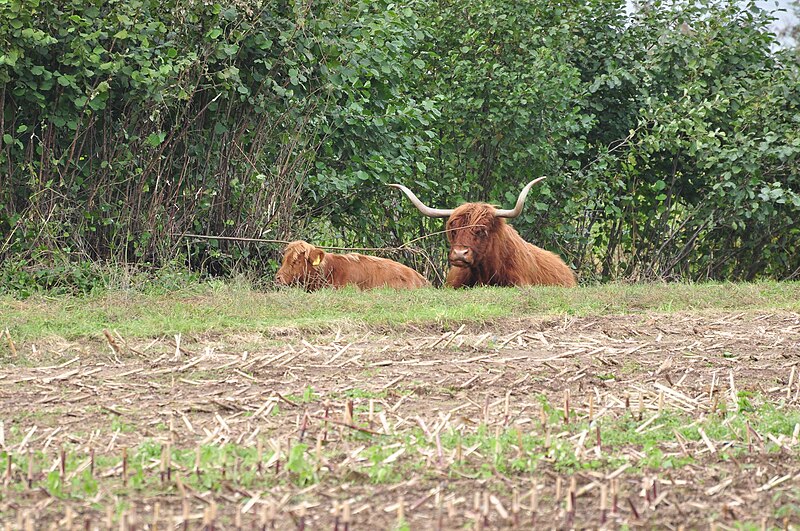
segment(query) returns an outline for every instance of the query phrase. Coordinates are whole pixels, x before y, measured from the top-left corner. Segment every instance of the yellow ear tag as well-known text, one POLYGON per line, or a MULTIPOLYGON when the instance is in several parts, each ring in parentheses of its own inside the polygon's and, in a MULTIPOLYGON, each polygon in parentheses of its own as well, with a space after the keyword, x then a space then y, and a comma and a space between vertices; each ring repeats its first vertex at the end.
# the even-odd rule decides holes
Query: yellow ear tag
POLYGON ((313 266, 317 266, 319 265, 321 261, 321 257, 317 256, 313 262, 312 263, 313 266))

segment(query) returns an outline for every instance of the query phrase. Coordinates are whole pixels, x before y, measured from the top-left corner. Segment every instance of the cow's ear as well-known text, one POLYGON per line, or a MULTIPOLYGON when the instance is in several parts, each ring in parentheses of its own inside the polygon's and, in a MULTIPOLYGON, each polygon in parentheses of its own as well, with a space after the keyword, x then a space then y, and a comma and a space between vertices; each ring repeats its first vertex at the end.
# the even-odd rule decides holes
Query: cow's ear
POLYGON ((312 266, 316 267, 319 266, 325 253, 321 249, 315 248, 310 251, 309 259, 311 260, 312 266))

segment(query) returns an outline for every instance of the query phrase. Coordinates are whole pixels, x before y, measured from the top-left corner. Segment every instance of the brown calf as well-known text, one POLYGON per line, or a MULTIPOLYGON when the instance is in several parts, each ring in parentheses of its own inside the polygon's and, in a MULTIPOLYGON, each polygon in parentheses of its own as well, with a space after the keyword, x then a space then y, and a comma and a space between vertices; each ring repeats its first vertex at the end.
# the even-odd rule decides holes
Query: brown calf
POLYGON ((354 285, 361 289, 388 287, 399 289, 411 289, 429 286, 429 282, 417 272, 406 266, 388 259, 352 253, 343 255, 328 253, 304 241, 295 241, 288 244, 283 257, 283 261, 276 277, 278 283, 284 285, 300 285, 308 291, 314 291, 324 287, 333 287, 337 288, 347 285, 354 285))

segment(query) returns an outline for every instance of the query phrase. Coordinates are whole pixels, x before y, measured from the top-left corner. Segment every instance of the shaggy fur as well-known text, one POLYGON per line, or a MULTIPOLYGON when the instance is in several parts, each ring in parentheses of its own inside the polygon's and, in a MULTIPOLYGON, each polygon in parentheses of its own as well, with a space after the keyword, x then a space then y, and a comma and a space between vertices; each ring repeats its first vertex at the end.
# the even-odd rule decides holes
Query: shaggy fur
POLYGON ((363 290, 372 288, 387 287, 398 289, 411 289, 429 286, 429 282, 417 272, 406 266, 388 259, 352 253, 343 255, 328 253, 304 241, 296 241, 289 243, 284 253, 282 265, 275 278, 280 285, 300 285, 308 291, 314 291, 324 287, 333 287, 337 288, 347 285, 354 285, 363 290))
POLYGON ((455 209, 446 224, 447 236, 451 246, 449 257, 451 268, 447 274, 446 285, 454 288, 479 285, 508 286, 535 285, 553 285, 571 287, 576 285, 575 275, 559 256, 524 241, 515 229, 502 218, 494 217, 495 206, 483 203, 467 203, 455 209))

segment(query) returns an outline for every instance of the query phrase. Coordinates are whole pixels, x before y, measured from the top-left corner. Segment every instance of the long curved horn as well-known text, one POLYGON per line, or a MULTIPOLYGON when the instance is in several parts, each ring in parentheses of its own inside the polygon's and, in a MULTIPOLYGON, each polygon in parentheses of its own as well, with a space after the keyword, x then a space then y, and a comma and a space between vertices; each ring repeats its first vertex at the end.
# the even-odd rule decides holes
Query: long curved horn
POLYGON ((449 217, 454 211, 454 209, 440 209, 428 207, 418 199, 414 193, 405 186, 398 184, 388 184, 388 186, 400 189, 402 191, 406 194, 412 203, 418 208, 420 212, 427 216, 438 218, 449 217))
POLYGON ((521 192, 514 208, 510 210, 501 210, 499 209, 495 211, 495 217, 511 218, 515 218, 520 215, 525 201, 529 191, 533 185, 546 178, 546 176, 543 176, 528 183, 521 192))

